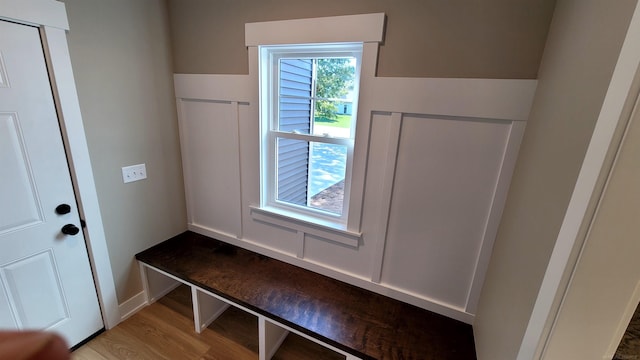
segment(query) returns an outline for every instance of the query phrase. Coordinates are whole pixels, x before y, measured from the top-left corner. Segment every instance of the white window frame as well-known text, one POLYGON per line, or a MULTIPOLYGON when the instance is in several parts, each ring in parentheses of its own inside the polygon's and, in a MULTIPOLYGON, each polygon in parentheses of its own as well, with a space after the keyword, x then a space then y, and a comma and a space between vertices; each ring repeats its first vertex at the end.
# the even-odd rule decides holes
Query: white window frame
MULTIPOLYGON (((261 126, 262 131, 261 158, 261 208, 316 224, 338 229, 346 229, 348 223, 349 205, 356 125, 360 70, 361 66, 363 43, 333 43, 325 44, 280 45, 259 47, 260 57, 261 126), (332 58, 341 58, 351 57, 356 59, 356 71, 354 81, 353 111, 349 138, 329 137, 318 135, 278 131, 279 117, 279 89, 280 71, 279 64, 281 59, 299 59, 332 58), (278 185, 277 174, 277 142, 278 138, 306 141, 310 144, 316 142, 347 146, 345 173, 344 200, 341 214, 337 214, 307 206, 293 204, 277 200, 278 185)), ((312 156, 310 147, 309 159, 312 156)), ((311 98, 316 98, 313 92, 311 98)), ((313 119, 313 105, 311 117, 313 119)))
MULTIPOLYGON (((264 81, 260 68, 261 58, 259 47, 270 45, 307 44, 364 43, 361 65, 360 84, 369 83, 374 76, 378 45, 383 41, 384 35, 385 13, 372 13, 368 14, 261 22, 245 24, 245 44, 248 48, 250 61, 250 74, 255 74, 255 100, 260 104, 266 100, 260 97, 259 88, 264 81)), ((317 218, 307 219, 298 214, 292 214, 280 209, 263 207, 262 195, 259 199, 260 203, 249 205, 252 219, 259 222, 293 230, 303 239, 310 235, 316 238, 328 240, 357 248, 361 244, 362 234, 360 230, 362 214, 362 200, 364 195, 365 167, 369 120, 361 117, 371 109, 364 109, 363 97, 367 89, 360 86, 360 109, 352 112, 358 116, 358 133, 355 138, 351 179, 352 187, 349 191, 349 210, 346 224, 319 222, 317 218)), ((259 155, 260 175, 264 165, 259 155)), ((258 115, 262 117, 262 106, 258 105, 258 115)), ((298 256, 302 256, 303 247, 298 250, 298 256)), ((260 121, 261 126, 259 135, 262 139, 262 121, 260 121)))

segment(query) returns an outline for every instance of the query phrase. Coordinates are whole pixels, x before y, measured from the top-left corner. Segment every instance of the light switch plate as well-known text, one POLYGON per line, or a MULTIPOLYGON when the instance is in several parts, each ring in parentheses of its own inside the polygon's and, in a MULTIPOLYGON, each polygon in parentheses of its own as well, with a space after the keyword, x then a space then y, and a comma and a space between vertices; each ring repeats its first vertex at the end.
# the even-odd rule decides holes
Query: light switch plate
POLYGON ((122 168, 122 172, 123 182, 126 183, 142 180, 147 178, 147 173, 145 164, 139 164, 123 167, 122 168))

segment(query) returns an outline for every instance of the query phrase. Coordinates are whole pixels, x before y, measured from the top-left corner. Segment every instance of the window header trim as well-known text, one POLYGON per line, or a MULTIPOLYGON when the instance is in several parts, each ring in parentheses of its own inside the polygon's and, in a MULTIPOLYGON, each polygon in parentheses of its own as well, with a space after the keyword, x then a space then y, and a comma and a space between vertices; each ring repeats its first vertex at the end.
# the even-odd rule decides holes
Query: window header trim
POLYGON ((245 46, 288 44, 327 43, 348 42, 383 42, 384 36, 385 13, 380 13, 352 15, 315 18, 251 23, 245 24, 245 46))

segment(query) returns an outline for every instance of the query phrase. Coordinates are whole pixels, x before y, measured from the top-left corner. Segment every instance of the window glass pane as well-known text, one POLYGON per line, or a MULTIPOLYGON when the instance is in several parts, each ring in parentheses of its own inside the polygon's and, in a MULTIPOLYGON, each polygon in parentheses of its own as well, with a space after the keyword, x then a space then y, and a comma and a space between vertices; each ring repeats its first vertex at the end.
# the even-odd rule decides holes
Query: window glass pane
POLYGON ((344 194, 344 183, 346 167, 347 146, 282 138, 278 138, 277 143, 277 200, 283 202, 326 211, 340 215, 342 214, 344 194))
POLYGON ((313 130, 313 135, 327 136, 345 138, 350 138, 352 129, 352 103, 344 101, 318 100, 316 102, 316 109, 319 105, 331 109, 331 115, 323 114, 316 112, 314 117, 313 130))
POLYGON ((356 59, 352 57, 348 58, 318 58, 316 65, 317 80, 316 85, 316 97, 327 99, 343 99, 347 101, 353 101, 354 97, 353 93, 356 68, 356 59))
POLYGON ((309 134, 311 127, 312 105, 313 59, 280 59, 279 70, 279 99, 278 130, 303 134, 309 134))
POLYGON ((311 156, 309 168, 309 206, 318 209, 341 215, 343 209, 344 189, 344 185, 346 166, 347 146, 341 145, 329 144, 318 142, 311 142, 311 146, 310 150, 311 156))
POLYGON ((303 134, 309 134, 348 138, 352 137, 353 107, 356 62, 356 58, 314 58, 310 59, 280 58, 279 63, 278 78, 278 119, 277 126, 279 131, 303 134))
POLYGON ((265 47, 260 50, 267 62, 260 64, 267 81, 261 84, 261 103, 265 121, 262 134, 270 140, 261 152, 261 159, 268 165, 263 176, 261 195, 266 206, 273 206, 305 219, 317 219, 325 222, 343 225, 347 222, 345 204, 345 174, 349 173, 347 157, 355 132, 358 86, 359 56, 362 44, 307 44, 265 47))
POLYGON ((345 58, 322 58, 316 59, 316 71, 315 94, 316 100, 314 106, 314 124, 323 128, 314 130, 314 134, 323 134, 326 132, 324 126, 330 126, 341 130, 336 129, 328 135, 339 137, 351 137, 351 133, 353 117, 353 105, 355 89, 356 59, 352 57, 345 58))
POLYGON ((277 200, 289 203, 303 206, 307 206, 307 190, 309 159, 309 143, 306 141, 290 139, 277 138, 277 200))

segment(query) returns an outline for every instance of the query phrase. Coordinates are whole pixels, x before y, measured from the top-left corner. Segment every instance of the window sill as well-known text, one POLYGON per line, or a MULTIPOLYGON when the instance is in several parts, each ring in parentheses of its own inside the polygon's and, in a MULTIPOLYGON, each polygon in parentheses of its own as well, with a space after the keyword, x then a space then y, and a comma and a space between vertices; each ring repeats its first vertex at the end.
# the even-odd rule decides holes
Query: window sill
POLYGON ((254 220, 283 227, 310 235, 342 244, 355 248, 359 247, 358 246, 363 233, 350 231, 343 227, 339 227, 334 224, 315 219, 305 219, 297 214, 293 214, 283 210, 274 208, 251 206, 251 215, 254 220))

